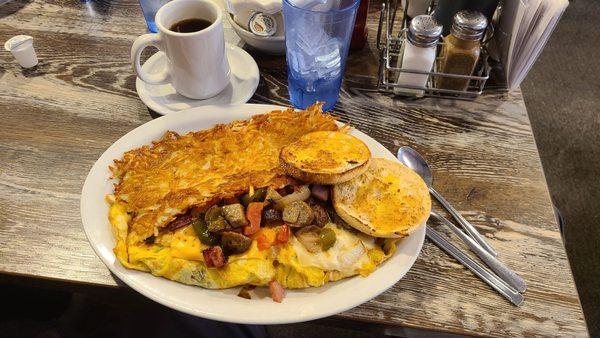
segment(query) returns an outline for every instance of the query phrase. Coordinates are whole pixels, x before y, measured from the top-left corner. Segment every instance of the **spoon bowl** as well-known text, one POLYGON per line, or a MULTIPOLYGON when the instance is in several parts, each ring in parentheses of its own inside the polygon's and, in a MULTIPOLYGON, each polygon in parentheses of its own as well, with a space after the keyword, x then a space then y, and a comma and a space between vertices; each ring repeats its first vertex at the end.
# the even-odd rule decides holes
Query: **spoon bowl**
POLYGON ((432 187, 432 179, 433 179, 431 170, 428 164, 424 158, 415 150, 409 147, 401 147, 398 151, 397 156, 398 160, 406 166, 417 173, 425 182, 429 189, 432 187))

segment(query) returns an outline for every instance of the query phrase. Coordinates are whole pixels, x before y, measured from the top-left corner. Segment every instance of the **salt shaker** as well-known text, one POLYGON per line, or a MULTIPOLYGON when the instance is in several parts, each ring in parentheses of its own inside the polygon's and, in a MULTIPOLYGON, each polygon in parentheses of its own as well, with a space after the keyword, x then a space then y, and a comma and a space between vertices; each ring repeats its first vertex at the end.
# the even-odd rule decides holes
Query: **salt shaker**
MULTIPOLYGON (((436 47, 440 36, 442 32, 442 27, 430 15, 419 15, 411 20, 407 34, 407 39, 403 43, 398 66, 404 70, 413 70, 417 71, 430 72, 433 66, 436 56, 436 47)), ((417 74, 404 72, 400 72, 397 83, 402 86, 426 87, 425 86, 430 75, 424 74, 417 74)), ((393 91, 397 94, 402 94, 420 97, 424 95, 424 90, 395 87, 393 91)))
MULTIPOLYGON (((468 10, 459 11, 455 16, 449 36, 444 37, 444 46, 441 52, 440 72, 459 75, 472 75, 480 55, 481 39, 487 26, 488 22, 485 16, 479 12, 468 10)), ((464 79, 441 76, 436 79, 436 85, 438 88, 462 91, 468 89, 469 79, 464 79)))

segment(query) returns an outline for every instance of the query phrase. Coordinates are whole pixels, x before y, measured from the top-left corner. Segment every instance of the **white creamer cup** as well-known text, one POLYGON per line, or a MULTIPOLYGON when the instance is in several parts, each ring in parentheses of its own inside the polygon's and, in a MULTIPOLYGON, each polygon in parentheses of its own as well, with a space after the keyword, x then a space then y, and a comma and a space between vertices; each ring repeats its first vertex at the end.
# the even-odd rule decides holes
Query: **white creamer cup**
POLYGON ((6 42, 4 46, 6 50, 11 52, 21 66, 25 68, 30 68, 35 66, 39 63, 33 45, 33 39, 31 36, 23 35, 18 35, 11 38, 6 42))

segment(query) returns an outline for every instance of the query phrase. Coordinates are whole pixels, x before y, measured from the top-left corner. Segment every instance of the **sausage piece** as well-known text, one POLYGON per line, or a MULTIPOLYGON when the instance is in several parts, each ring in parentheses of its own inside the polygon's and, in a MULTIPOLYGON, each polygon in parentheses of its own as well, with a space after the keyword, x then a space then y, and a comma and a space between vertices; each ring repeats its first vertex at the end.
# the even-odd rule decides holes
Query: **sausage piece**
POLYGON ((298 226, 303 226, 310 225, 314 219, 314 215, 312 209, 308 204, 303 201, 295 201, 285 207, 283 211, 283 219, 286 223, 291 224, 298 226))
POLYGON ((311 207, 314 214, 314 223, 319 226, 322 227, 328 223, 332 221, 331 220, 327 211, 324 207, 318 204, 315 204, 311 206, 311 207))
POLYGON ((270 208, 268 209, 264 209, 262 215, 262 220, 264 224, 265 225, 269 226, 280 225, 282 222, 282 212, 275 209, 270 208))
POLYGON ((224 217, 231 226, 235 228, 246 226, 248 222, 245 215, 245 211, 244 207, 239 203, 234 204, 226 205, 222 207, 222 212, 224 217))
POLYGON ((229 254, 237 254, 246 252, 249 248, 252 242, 252 239, 239 233, 230 231, 224 231, 221 236, 221 243, 223 250, 229 254))

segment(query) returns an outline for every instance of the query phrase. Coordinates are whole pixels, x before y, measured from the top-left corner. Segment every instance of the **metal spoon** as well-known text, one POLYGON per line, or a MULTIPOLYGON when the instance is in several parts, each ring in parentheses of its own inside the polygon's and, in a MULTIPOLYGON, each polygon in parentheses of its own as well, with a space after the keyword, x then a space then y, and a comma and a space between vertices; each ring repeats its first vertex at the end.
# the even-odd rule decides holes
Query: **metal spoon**
POLYGON ((444 207, 476 242, 485 250, 495 257, 497 256, 496 251, 485 241, 483 237, 462 215, 432 187, 432 173, 425 159, 415 150, 409 147, 401 147, 398 151, 397 156, 398 160, 421 176, 427 185, 431 194, 436 199, 441 203, 444 207))

